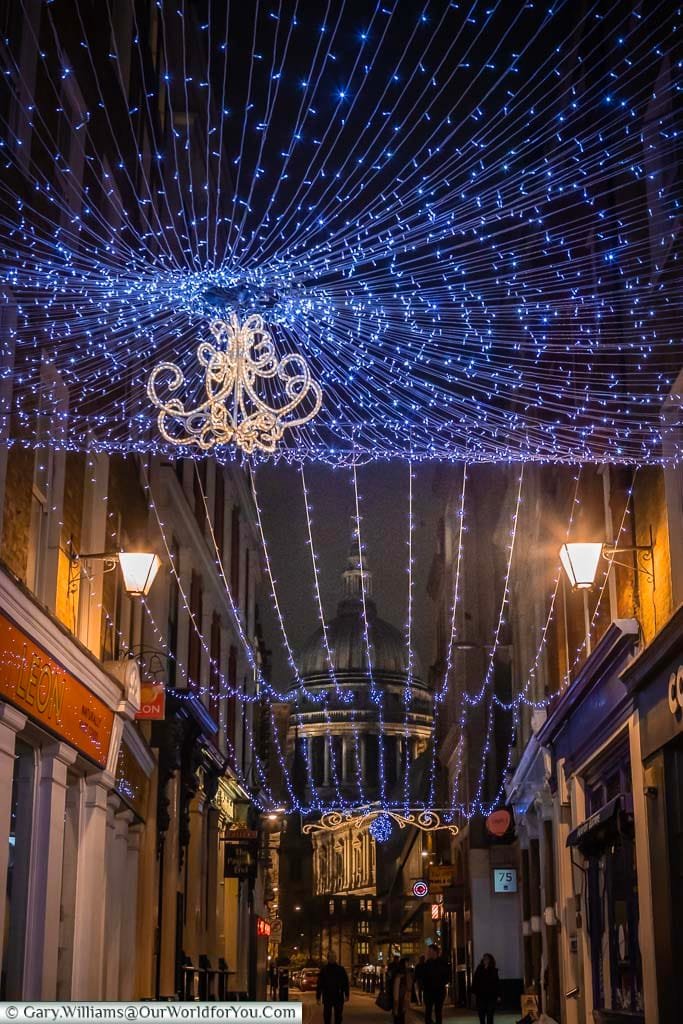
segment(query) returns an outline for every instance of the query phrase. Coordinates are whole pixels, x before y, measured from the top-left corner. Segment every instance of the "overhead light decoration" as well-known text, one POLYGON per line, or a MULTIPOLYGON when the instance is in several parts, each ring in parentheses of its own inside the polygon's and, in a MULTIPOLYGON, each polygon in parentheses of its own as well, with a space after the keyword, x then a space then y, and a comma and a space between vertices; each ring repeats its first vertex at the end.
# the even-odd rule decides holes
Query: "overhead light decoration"
POLYGON ((316 820, 303 825, 302 832, 306 835, 323 832, 335 832, 350 825, 360 831, 367 826, 370 833, 376 842, 386 842, 390 837, 395 823, 401 830, 411 826, 425 832, 447 831, 454 835, 458 835, 459 827, 451 822, 443 819, 439 810, 432 808, 403 809, 403 813, 388 807, 369 806, 355 810, 335 810, 324 813, 316 820))
POLYGON ((368 830, 375 842, 382 844, 389 841, 393 833, 393 827, 391 818, 386 814, 382 814, 372 820, 369 826, 368 830))
POLYGON ((215 446, 233 444, 249 455, 258 450, 272 455, 288 429, 301 426, 315 417, 322 406, 322 389, 314 379, 303 356, 294 352, 278 358, 271 336, 259 314, 252 314, 243 321, 233 311, 228 319, 215 319, 208 325, 216 343, 204 341, 197 348, 197 360, 204 369, 205 400, 188 409, 182 398, 172 396, 185 382, 185 374, 175 363, 162 362, 155 366, 149 378, 147 389, 150 400, 158 408, 157 425, 164 440, 176 446, 198 448, 206 452, 215 446), (267 381, 274 381, 280 386, 286 400, 278 405, 270 404, 267 381), (164 378, 169 397, 161 397, 157 389, 164 378), (305 402, 308 407, 296 413, 305 402))

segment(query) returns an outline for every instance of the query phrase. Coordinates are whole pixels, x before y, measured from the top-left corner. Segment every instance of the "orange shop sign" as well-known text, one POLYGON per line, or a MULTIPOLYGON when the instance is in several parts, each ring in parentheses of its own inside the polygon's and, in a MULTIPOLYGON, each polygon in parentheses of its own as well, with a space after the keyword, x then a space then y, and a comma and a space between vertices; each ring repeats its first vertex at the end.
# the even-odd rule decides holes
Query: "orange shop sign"
POLYGON ((55 661, 8 618, 0 614, 0 696, 102 767, 106 766, 115 713, 82 683, 55 661))
POLYGON ((155 682, 142 680, 141 684, 140 701, 140 708, 136 715, 136 719, 151 720, 165 720, 165 686, 163 682, 155 682))

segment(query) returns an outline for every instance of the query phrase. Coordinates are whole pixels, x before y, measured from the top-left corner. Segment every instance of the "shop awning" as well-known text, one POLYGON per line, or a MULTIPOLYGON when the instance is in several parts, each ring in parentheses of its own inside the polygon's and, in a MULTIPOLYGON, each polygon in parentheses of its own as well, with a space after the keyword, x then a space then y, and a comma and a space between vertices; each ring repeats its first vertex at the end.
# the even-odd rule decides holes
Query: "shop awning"
POLYGON ((624 794, 619 794, 570 832, 566 841, 566 846, 578 848, 584 855, 597 854, 618 836, 624 832, 624 827, 630 821, 630 798, 624 794))

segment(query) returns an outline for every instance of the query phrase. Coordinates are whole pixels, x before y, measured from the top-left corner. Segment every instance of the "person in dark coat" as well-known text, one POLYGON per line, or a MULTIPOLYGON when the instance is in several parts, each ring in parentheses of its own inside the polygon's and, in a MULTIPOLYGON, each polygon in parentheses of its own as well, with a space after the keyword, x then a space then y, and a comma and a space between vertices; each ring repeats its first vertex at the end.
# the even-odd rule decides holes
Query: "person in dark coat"
POLYGON ((342 1024, 344 1002, 349 999, 349 980, 345 968, 337 962, 335 953, 331 950, 327 956, 327 963, 320 971, 317 984, 316 999, 319 1004, 322 1000, 324 1024, 330 1024, 334 1012, 334 1024, 342 1024))
POLYGON ((490 954, 485 954, 475 971, 472 984, 472 990, 476 997, 476 1004, 479 1015, 480 1024, 493 1024, 494 1014, 500 993, 500 981, 494 957, 490 954))
POLYGON ((448 963, 441 954, 440 948, 436 945, 431 945, 425 963, 422 984, 425 1013, 425 1024, 442 1024, 442 1015, 449 975, 448 963))
POLYGON ((421 955, 414 969, 414 982, 413 986, 414 1000, 418 1005, 422 1005, 423 1001, 423 982, 426 959, 424 955, 421 955))

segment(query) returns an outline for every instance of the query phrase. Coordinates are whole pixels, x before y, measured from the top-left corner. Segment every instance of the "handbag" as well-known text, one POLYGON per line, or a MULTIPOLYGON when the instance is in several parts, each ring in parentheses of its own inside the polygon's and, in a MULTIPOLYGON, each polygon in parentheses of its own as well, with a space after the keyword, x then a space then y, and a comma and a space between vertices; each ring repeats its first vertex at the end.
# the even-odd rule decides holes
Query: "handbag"
POLYGON ((392 1003, 391 997, 388 991, 380 991, 375 1002, 375 1006, 384 1011, 391 1011, 392 1003))

